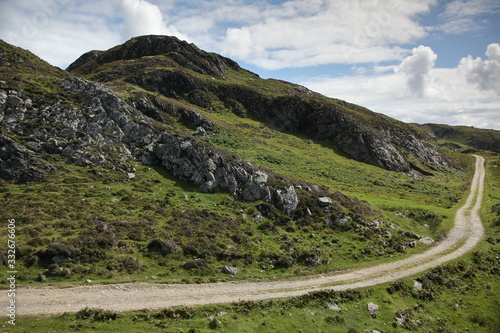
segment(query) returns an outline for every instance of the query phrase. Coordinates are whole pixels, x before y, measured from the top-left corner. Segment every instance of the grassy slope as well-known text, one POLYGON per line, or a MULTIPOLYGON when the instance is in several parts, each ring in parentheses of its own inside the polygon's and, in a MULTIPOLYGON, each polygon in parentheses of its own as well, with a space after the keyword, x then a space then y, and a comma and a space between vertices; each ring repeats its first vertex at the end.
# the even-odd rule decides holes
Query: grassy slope
MULTIPOLYGON (((91 170, 68 165, 52 156, 47 156, 60 169, 44 183, 21 185, 5 183, 0 187, 1 219, 17 218, 20 241, 17 254, 29 257, 29 252, 45 250, 52 243, 61 241, 68 244, 79 239, 99 241, 95 233, 96 219, 107 223, 115 233, 119 245, 110 249, 102 245, 92 264, 64 263, 55 268, 44 265, 30 265, 29 259, 20 262, 19 284, 33 284, 39 273, 45 273, 51 283, 82 283, 86 279, 110 282, 140 280, 150 281, 153 275, 157 281, 179 282, 216 281, 232 279, 217 271, 222 264, 235 264, 241 269, 238 278, 252 278, 321 272, 388 259, 389 254, 380 257, 375 253, 382 250, 380 244, 353 231, 342 233, 325 228, 323 222, 307 226, 278 226, 272 231, 264 229, 251 217, 256 214, 255 203, 239 203, 223 193, 208 195, 198 193, 196 187, 176 180, 162 170, 136 165, 136 179, 128 180, 125 174, 108 170, 91 170), (144 253, 144 249, 153 238, 173 239, 184 248, 191 246, 199 250, 208 246, 248 254, 247 258, 215 260, 210 258, 207 270, 184 270, 179 266, 197 256, 174 253, 168 256, 144 253), (290 239, 305 252, 319 248, 320 256, 336 258, 329 264, 314 268, 295 264, 291 269, 272 269, 261 256, 262 253, 283 253, 283 248, 290 239), (192 223, 204 211, 210 212, 202 222, 192 223), (223 237, 215 237, 209 230, 218 230, 223 237), (326 241, 333 243, 331 247, 320 245, 326 241), (193 237, 201 242, 189 244, 193 237), (248 258, 252 263, 244 264, 248 258)), ((441 230, 448 228, 459 198, 465 197, 472 159, 464 155, 453 155, 466 166, 463 170, 439 170, 433 178, 415 179, 354 161, 338 153, 330 142, 308 143, 306 138, 281 132, 250 118, 238 118, 222 105, 214 105, 213 111, 196 110, 217 123, 219 133, 205 139, 217 146, 233 151, 252 162, 268 167, 285 175, 321 184, 368 201, 385 212, 384 220, 421 235, 437 237, 441 230), (403 212, 407 217, 395 216, 393 212, 403 212)), ((220 319, 228 330, 238 331, 238 327, 258 325, 259 330, 275 331, 278 326, 294 330, 303 326, 304 331, 319 329, 330 330, 337 317, 315 302, 306 305, 313 312, 334 318, 325 321, 322 315, 314 316, 303 307, 291 306, 292 316, 280 320, 280 302, 274 307, 268 304, 261 310, 258 306, 247 315, 234 314, 220 319), (259 320, 266 321, 267 328, 259 320)), ((124 316, 114 323, 101 323, 75 319, 73 315, 34 321, 24 319, 18 329, 30 331, 29 325, 53 327, 57 331, 94 328, 137 331, 158 329, 175 324, 166 314, 161 319, 135 314, 124 316), (136 315, 135 325, 128 325, 136 315)), ((56 99, 67 98, 58 86, 58 78, 65 74, 45 65, 42 61, 35 70, 44 74, 37 79, 24 72, 7 84, 23 83, 19 88, 56 99)), ((349 327, 362 329, 353 318, 367 318, 364 300, 347 304, 349 310, 342 313, 345 323, 338 327, 343 332, 349 327)), ((181 328, 208 326, 207 319, 201 313, 215 314, 229 306, 217 308, 201 308, 192 321, 178 321, 181 328)), ((394 309, 413 301, 401 296, 384 316, 390 326, 394 309)), ((260 80, 255 89, 275 91, 276 80, 260 80)), ((489 197, 498 199, 498 191, 491 187, 489 197)), ((383 295, 384 288, 374 288, 374 295, 383 295)), ((191 131, 177 124, 177 128, 187 133, 191 131)), ((393 251, 393 259, 404 255, 393 251)), ((41 60, 34 58, 28 61, 35 64, 41 60)), ((472 294, 469 302, 478 303, 472 294)), ((381 296, 380 302, 391 303, 381 296)), ((68 95, 67 103, 74 103, 68 95)), ((485 313, 486 319, 495 317, 485 313)), ((125 97, 131 91, 122 91, 125 97)))
POLYGON ((500 218, 491 212, 492 205, 500 203, 500 158, 490 155, 487 160, 487 179, 482 214, 488 240, 481 243, 474 252, 460 259, 409 279, 358 291, 336 292, 318 292, 295 298, 260 302, 249 302, 188 308, 182 307, 159 311, 144 310, 121 314, 114 320, 115 314, 101 311, 89 312, 105 320, 96 320, 85 316, 84 312, 45 318, 25 317, 18 321, 17 332, 28 332, 36 328, 36 332, 61 332, 65 331, 96 332, 118 331, 123 332, 209 332, 213 331, 236 332, 282 332, 286 331, 307 332, 365 332, 374 329, 384 332, 497 332, 500 325, 499 301, 500 297, 500 226, 492 224, 500 218), (373 302, 381 308, 374 319, 367 311, 367 302, 373 302), (329 302, 335 302, 342 308, 342 312, 335 312, 326 307, 329 302), (420 292, 413 289, 413 280, 423 281, 423 288, 420 292), (396 325, 396 316, 405 317, 405 324, 396 325))

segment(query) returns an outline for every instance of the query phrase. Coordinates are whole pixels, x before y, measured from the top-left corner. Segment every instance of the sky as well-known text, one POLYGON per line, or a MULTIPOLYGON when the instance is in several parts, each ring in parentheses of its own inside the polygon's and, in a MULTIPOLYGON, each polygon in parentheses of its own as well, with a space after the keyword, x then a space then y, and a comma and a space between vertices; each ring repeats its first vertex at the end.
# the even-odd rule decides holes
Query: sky
POLYGON ((29 50, 55 66, 65 68, 82 54, 91 50, 106 50, 136 36, 148 34, 171 35, 195 44, 202 49, 229 57, 264 78, 275 78, 303 85, 322 94, 357 104, 406 122, 462 125, 500 130, 500 0, 216 0, 88 0, 0 0, 0 39, 29 50))

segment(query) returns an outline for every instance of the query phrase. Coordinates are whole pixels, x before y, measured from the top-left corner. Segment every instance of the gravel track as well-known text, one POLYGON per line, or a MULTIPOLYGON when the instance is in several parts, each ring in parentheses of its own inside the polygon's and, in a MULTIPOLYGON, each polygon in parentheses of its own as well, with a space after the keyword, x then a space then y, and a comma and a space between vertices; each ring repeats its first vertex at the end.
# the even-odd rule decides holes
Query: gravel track
POLYGON ((301 295, 312 291, 324 289, 344 290, 372 286, 389 282, 419 273, 459 257, 471 250, 483 238, 484 230, 479 215, 483 194, 485 173, 484 166, 484 158, 476 156, 476 167, 470 190, 470 194, 465 204, 456 213, 454 226, 445 239, 423 253, 413 255, 405 259, 366 268, 294 279, 280 279, 263 282, 250 282, 242 281, 206 284, 173 284, 131 283, 107 285, 87 285, 61 289, 53 286, 41 287, 19 287, 16 294, 17 315, 50 315, 68 312, 76 312, 85 307, 96 307, 120 312, 147 308, 154 309, 183 305, 188 306, 219 303, 227 303, 245 300, 258 300, 301 295))

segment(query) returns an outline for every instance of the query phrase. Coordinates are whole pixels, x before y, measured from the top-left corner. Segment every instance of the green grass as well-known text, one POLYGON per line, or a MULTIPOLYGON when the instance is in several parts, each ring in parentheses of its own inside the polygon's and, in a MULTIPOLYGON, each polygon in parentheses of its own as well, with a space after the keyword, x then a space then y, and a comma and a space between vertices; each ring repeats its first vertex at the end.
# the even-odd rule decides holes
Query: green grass
MULTIPOLYGON (((304 219, 298 216, 287 217, 276 211, 274 217, 264 217, 261 223, 253 217, 258 214, 257 203, 240 202, 224 193, 200 194, 196 185, 177 180, 161 167, 152 168, 138 164, 123 165, 124 169, 135 168, 135 178, 130 180, 125 172, 99 168, 81 168, 53 158, 52 162, 59 171, 49 176, 45 182, 20 185, 5 183, 0 187, 0 201, 4 208, 0 214, 1 219, 16 218, 19 232, 18 262, 23 268, 18 278, 24 284, 37 284, 39 274, 44 274, 50 283, 82 283, 88 279, 105 282, 142 281, 175 282, 213 282, 234 279, 257 279, 280 276, 312 274, 389 261, 425 250, 426 246, 421 245, 402 254, 394 249, 411 240, 397 233, 397 229, 390 229, 391 239, 376 237, 384 230, 372 230, 354 225, 346 229, 336 229, 327 226, 324 220, 327 215, 320 214, 314 219, 304 219), (178 246, 173 253, 157 253, 147 248, 154 239, 173 241, 178 246), (77 260, 50 267, 50 255, 69 252, 77 260), (188 262, 200 257, 206 261, 206 266, 192 271, 181 267, 188 262), (236 277, 227 276, 218 270, 225 265, 233 265, 241 269, 236 277), (322 260, 318 267, 303 264, 307 256, 322 260), (105 232, 98 228, 103 222, 111 231, 105 232)), ((417 204, 414 194, 411 204, 408 200, 385 201, 384 212, 380 217, 383 221, 395 224, 398 228, 424 236, 438 237, 441 230, 446 227, 454 208, 434 208, 425 202, 425 194, 419 193, 425 203, 417 204), (396 216, 401 211, 406 217, 396 216)), ((356 162, 355 168, 366 168, 383 174, 387 172, 356 162)), ((312 144, 313 148, 327 154, 330 150, 312 144)), ((355 163, 342 157, 336 156, 340 163, 355 163)), ((356 183, 353 172, 345 182, 356 183)), ((392 172, 395 177, 404 177, 392 172)), ((431 180, 420 180, 429 184, 431 180)))
MULTIPOLYGON (((27 316, 19 318, 15 328, 8 327, 8 332, 144 332, 211 332, 216 331, 237 332, 365 332, 376 329, 382 332, 463 332, 496 333, 500 325, 500 261, 500 226, 494 223, 499 217, 497 213, 491 211, 492 206, 500 203, 500 181, 499 172, 500 158, 489 155, 487 159, 487 177, 482 216, 486 230, 486 237, 472 253, 446 264, 410 278, 366 289, 342 292, 320 291, 297 297, 265 301, 212 305, 189 308, 178 307, 162 310, 143 310, 117 314, 117 318, 101 321, 70 313, 49 317, 27 316), (376 317, 370 316, 367 309, 367 302, 373 302, 380 307, 376 317), (342 312, 334 312, 326 306, 331 302, 336 302, 342 312), (423 282, 423 288, 420 292, 413 289, 413 280, 423 282), (397 316, 406 318, 403 326, 396 323, 397 316)), ((115 318, 112 312, 108 317, 100 315, 96 318, 115 318)), ((100 309, 94 313, 103 313, 100 309)))

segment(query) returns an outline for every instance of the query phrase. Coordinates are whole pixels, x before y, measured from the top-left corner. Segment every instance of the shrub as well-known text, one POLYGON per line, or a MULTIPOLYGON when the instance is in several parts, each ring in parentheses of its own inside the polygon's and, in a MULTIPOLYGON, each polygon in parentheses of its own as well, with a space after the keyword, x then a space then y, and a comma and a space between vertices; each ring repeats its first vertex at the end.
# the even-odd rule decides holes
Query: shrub
POLYGON ((185 319, 189 319, 193 318, 196 314, 197 312, 195 308, 183 307, 175 307, 171 308, 167 308, 162 310, 155 315, 159 319, 166 319, 168 318, 176 320, 185 319))
POLYGON ((147 250, 155 252, 162 254, 162 255, 166 255, 180 252, 181 250, 178 244, 172 240, 167 240, 157 239, 153 240, 147 245, 147 250))
POLYGON ((328 316, 324 318, 325 322, 332 325, 336 325, 343 324, 345 323, 345 319, 341 316, 339 315, 335 315, 337 316, 328 316))
POLYGON ((188 261, 181 265, 181 267, 188 270, 197 269, 202 269, 207 267, 208 265, 208 263, 203 259, 195 259, 197 260, 188 261))
POLYGON ((104 321, 115 320, 118 318, 118 314, 115 312, 107 310, 95 308, 90 308, 86 307, 78 312, 76 315, 77 320, 78 319, 84 319, 82 320, 90 319, 94 321, 104 321))

